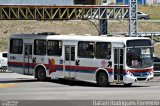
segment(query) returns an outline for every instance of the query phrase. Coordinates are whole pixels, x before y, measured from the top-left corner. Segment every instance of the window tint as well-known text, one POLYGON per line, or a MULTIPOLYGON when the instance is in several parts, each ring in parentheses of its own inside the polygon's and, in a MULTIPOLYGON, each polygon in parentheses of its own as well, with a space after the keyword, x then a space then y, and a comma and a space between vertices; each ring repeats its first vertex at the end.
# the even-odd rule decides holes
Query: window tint
POLYGON ((90 42, 82 41, 78 43, 78 56, 82 58, 94 58, 95 42, 94 44, 94 42, 90 42))
POLYGON ((65 60, 67 61, 72 60, 70 61, 75 61, 75 47, 67 46, 65 46, 65 60))
POLYGON ((7 58, 7 53, 3 53, 2 56, 3 57, 7 58))
POLYGON ((153 61, 156 62, 160 62, 160 58, 156 57, 153 57, 153 61))
POLYGON ((103 0, 103 3, 107 3, 107 0, 103 0))
POLYGON ((23 46, 23 40, 21 39, 11 39, 10 42, 10 53, 13 54, 22 54, 23 46))
POLYGON ((103 42, 97 42, 96 45, 96 58, 103 59, 110 59, 111 55, 111 43, 103 42))
POLYGON ((129 47, 142 46, 151 46, 151 41, 149 40, 143 39, 139 40, 141 39, 137 40, 128 40, 127 43, 128 48, 129 47))
POLYGON ((49 40, 47 43, 47 53, 48 55, 57 56, 61 56, 62 54, 62 41, 58 41, 57 39, 57 41, 53 40, 49 40))
POLYGON ((26 45, 24 46, 25 50, 25 55, 32 55, 32 45, 26 45))
POLYGON ((35 49, 34 47, 34 54, 37 55, 45 55, 46 53, 46 41, 44 40, 35 40, 34 45, 35 49))
POLYGON ((152 55, 153 55, 150 47, 138 47, 140 48, 136 47, 138 48, 127 48, 127 56, 126 54, 127 58, 126 60, 128 67, 133 68, 144 68, 151 67, 153 63, 153 60, 152 55))

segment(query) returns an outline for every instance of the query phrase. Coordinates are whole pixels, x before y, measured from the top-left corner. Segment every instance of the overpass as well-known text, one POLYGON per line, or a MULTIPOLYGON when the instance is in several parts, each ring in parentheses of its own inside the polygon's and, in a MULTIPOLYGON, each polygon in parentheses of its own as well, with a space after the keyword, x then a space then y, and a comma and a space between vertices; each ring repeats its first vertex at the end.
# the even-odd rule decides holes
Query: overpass
POLYGON ((127 5, 110 5, 106 6, 102 5, 84 5, 62 6, 38 5, 0 5, 0 20, 88 20, 95 19, 99 20, 100 24, 100 34, 107 34, 108 32, 108 20, 111 19, 121 19, 121 20, 125 19, 129 21, 129 31, 128 31, 130 36, 133 35, 137 35, 137 29, 136 6, 136 0, 132 0, 132 1, 129 6, 127 5))
POLYGON ((116 5, 104 6, 98 5, 100 6, 90 5, 85 5, 67 6, 53 6, 35 5, 0 5, 0 20, 72 20, 91 19, 121 19, 128 18, 129 10, 129 6, 125 5, 117 6, 116 5))

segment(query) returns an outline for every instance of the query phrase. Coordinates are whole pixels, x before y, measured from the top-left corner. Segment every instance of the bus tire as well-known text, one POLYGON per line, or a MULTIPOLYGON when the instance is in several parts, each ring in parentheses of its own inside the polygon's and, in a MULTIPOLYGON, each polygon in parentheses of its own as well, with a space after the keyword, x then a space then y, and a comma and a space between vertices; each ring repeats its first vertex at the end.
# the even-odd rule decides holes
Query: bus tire
POLYGON ((124 87, 128 87, 132 86, 132 83, 131 83, 124 84, 124 87))
POLYGON ((5 71, 6 73, 6 69, 2 69, 4 73, 5 71))
POLYGON ((46 81, 50 81, 51 79, 51 77, 46 77, 45 79, 46 81))
POLYGON ((36 70, 36 76, 37 80, 41 81, 45 81, 46 79, 46 73, 44 68, 42 67, 38 67, 36 70))
POLYGON ((101 87, 107 87, 105 86, 109 85, 108 79, 108 75, 104 72, 103 71, 98 73, 97 74, 97 85, 101 87))

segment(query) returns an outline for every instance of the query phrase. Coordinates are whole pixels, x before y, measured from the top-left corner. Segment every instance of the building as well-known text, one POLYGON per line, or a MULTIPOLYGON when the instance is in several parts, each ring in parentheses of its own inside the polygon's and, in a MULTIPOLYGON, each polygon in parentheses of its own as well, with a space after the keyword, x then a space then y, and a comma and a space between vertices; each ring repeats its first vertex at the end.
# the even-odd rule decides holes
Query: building
MULTIPOLYGON (((116 1, 114 0, 74 0, 74 4, 87 5, 102 5, 100 4, 104 5, 107 5, 111 3, 113 1, 116 1)), ((116 2, 114 2, 114 3, 115 3, 116 2)))
MULTIPOLYGON (((116 4, 123 4, 128 5, 130 0, 116 0, 116 4)), ((137 0, 138 5, 142 5, 146 4, 146 0, 137 0)))
POLYGON ((156 5, 160 4, 160 0, 146 0, 146 4, 151 5, 156 5))
POLYGON ((116 0, 0 0, 0 4, 7 5, 102 5, 100 4, 104 5, 107 5, 116 3, 116 0))
POLYGON ((74 0, 74 4, 85 5, 93 5, 97 4, 97 0, 74 0))
MULTIPOLYGON (((138 5, 156 5, 160 4, 160 0, 137 0, 138 5)), ((129 0, 116 0, 116 2, 114 3, 119 4, 129 4, 129 0)))
POLYGON ((116 0, 102 0, 102 4, 105 5, 115 4, 116 2, 116 0))
POLYGON ((74 5, 73 0, 0 0, 0 4, 7 5, 74 5))

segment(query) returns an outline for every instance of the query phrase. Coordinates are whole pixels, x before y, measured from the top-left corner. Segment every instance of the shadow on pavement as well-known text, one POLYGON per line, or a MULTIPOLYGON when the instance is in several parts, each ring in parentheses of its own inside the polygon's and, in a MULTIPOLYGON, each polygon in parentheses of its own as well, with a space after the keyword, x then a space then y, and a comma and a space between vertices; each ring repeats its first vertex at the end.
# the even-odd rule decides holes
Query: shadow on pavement
MULTIPOLYGON (((97 85, 96 83, 84 81, 75 80, 61 79, 53 79, 49 81, 44 81, 44 83, 48 82, 50 83, 54 83, 63 85, 74 86, 89 87, 98 87, 97 85)), ((37 79, 22 78, 18 78, 14 79, 0 79, 0 83, 20 83, 35 82, 43 82, 41 81, 37 81, 37 79)), ((131 88, 136 87, 134 88, 139 87, 148 87, 150 86, 138 85, 134 85, 134 84, 130 87, 124 87, 124 85, 122 84, 112 84, 106 87, 107 88, 131 88)), ((106 88, 104 87, 99 87, 100 88, 106 88)))
MULTIPOLYGON (((96 83, 84 81, 74 80, 60 79, 56 79, 58 80, 52 80, 48 82, 50 82, 60 84, 72 86, 76 86, 89 87, 98 87, 96 83)), ((148 86, 143 86, 145 85, 141 86, 139 85, 134 85, 134 84, 130 87, 124 87, 124 85, 122 84, 112 84, 106 87, 109 88, 115 88, 113 87, 118 88, 122 88, 122 87, 126 88, 141 87, 150 87, 148 86)), ((99 87, 102 88, 106 88, 104 87, 99 87)))
POLYGON ((22 78, 17 78, 15 79, 0 79, 0 83, 19 83, 32 82, 37 82, 37 80, 36 79, 22 78))

